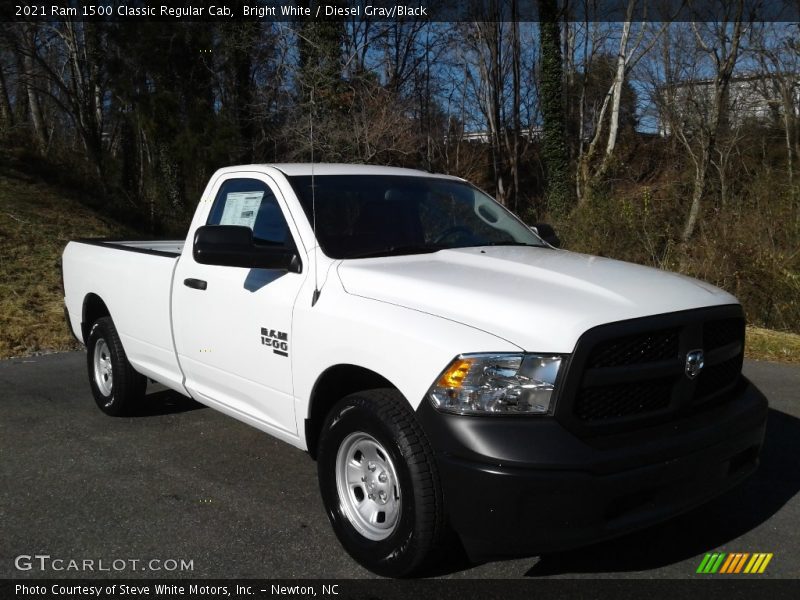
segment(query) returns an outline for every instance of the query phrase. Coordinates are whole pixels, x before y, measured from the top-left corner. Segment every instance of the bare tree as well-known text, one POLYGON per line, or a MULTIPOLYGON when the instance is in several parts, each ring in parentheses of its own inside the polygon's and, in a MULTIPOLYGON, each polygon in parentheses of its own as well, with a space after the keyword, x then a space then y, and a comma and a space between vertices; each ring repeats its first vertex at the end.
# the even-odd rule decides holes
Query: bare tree
POLYGON ((13 112, 7 87, 6 80, 4 73, 4 65, 0 62, 0 132, 9 129, 13 124, 13 112))
POLYGON ((737 120, 718 136, 714 149, 714 155, 711 157, 710 162, 717 172, 720 187, 719 191, 720 209, 724 211, 727 207, 729 199, 730 177, 732 159, 739 149, 744 136, 741 131, 741 120, 737 120))
POLYGON ((103 158, 102 145, 103 123, 103 103, 106 92, 102 57, 105 52, 103 45, 104 37, 100 24, 67 21, 49 23, 39 27, 30 25, 17 29, 17 48, 22 57, 23 73, 22 78, 29 100, 31 120, 37 144, 42 149, 46 146, 45 125, 39 95, 45 95, 70 118, 82 143, 88 159, 95 169, 99 182, 103 182, 103 158))
POLYGON ((739 57, 744 28, 744 0, 737 0, 723 6, 716 5, 718 20, 703 20, 703 15, 679 31, 682 37, 665 38, 662 48, 664 57, 666 81, 660 93, 661 111, 667 123, 669 133, 675 135, 686 151, 694 167, 694 179, 690 205, 681 236, 684 243, 694 235, 700 217, 708 182, 708 175, 715 153, 720 130, 727 113, 730 84, 739 57), (710 77, 703 77, 704 70, 710 71, 710 77))
POLYGON ((511 197, 512 209, 519 210, 520 180, 520 164, 521 154, 520 150, 521 126, 520 110, 521 98, 521 47, 517 0, 512 0, 511 13, 512 20, 510 26, 511 69, 512 77, 511 110, 511 127, 504 130, 504 141, 508 158, 512 189, 511 197))
POLYGON ((350 151, 354 157, 366 163, 372 163, 402 165, 413 163, 413 159, 419 150, 419 141, 416 130, 408 117, 408 112, 395 94, 379 85, 367 83, 358 87, 348 114, 348 120, 352 125, 351 132, 356 146, 350 151))
POLYGON ((524 143, 522 110, 524 81, 523 64, 533 64, 524 54, 518 13, 519 9, 518 0, 493 0, 485 4, 481 19, 463 27, 464 35, 458 43, 467 47, 460 50, 462 54, 463 73, 485 122, 485 129, 489 144, 496 195, 499 201, 519 209, 520 183, 520 166, 524 143))
MULTIPOLYGON (((591 191, 607 173, 612 163, 620 129, 620 111, 624 87, 630 73, 644 56, 648 54, 668 25, 668 21, 661 24, 657 30, 653 31, 653 25, 645 20, 637 23, 638 31, 633 39, 635 10, 638 4, 637 0, 628 0, 625 19, 621 29, 613 79, 599 109, 593 135, 586 151, 579 154, 578 182, 579 202, 585 202, 591 195, 591 191), (599 165, 592 166, 605 136, 605 148, 599 165), (605 122, 608 115, 608 131, 605 135, 605 122)), ((643 16, 647 16, 647 1, 643 1, 643 16)), ((583 150, 583 145, 578 146, 583 150)))
POLYGON ((469 66, 464 59, 460 54, 448 78, 450 89, 444 109, 448 119, 444 143, 444 172, 455 174, 479 182, 484 176, 480 152, 475 150, 480 143, 476 144, 465 139, 467 130, 473 122, 473 115, 469 109, 471 102, 471 89, 467 83, 470 79, 469 74, 469 66))
POLYGON ((39 83, 39 79, 33 56, 37 49, 37 24, 23 24, 14 30, 9 29, 8 33, 13 36, 12 43, 16 50, 19 68, 19 80, 26 99, 34 145, 37 151, 42 154, 46 152, 47 143, 43 113, 41 105, 39 83))
POLYGON ((778 100, 779 104, 778 116, 782 122, 788 182, 793 197, 797 195, 794 183, 794 163, 800 155, 800 128, 798 124, 797 104, 800 97, 800 44, 792 31, 796 26, 780 28, 776 25, 769 28, 769 32, 763 27, 756 29, 753 36, 752 50, 758 61, 761 71, 762 93, 765 98, 778 100))
POLYGON ((472 78, 472 71, 468 71, 481 110, 486 120, 491 151, 492 166, 495 182, 497 200, 506 205, 508 199, 503 162, 503 148, 501 136, 504 85, 507 66, 504 62, 505 56, 506 24, 501 21, 486 21, 473 23, 471 40, 478 71, 478 79, 472 78))
POLYGON ((423 68, 426 57, 420 46, 420 40, 424 29, 427 25, 424 21, 416 19, 406 20, 398 20, 391 22, 385 23, 381 30, 377 45, 381 53, 381 61, 378 67, 383 73, 386 87, 393 92, 401 94, 408 91, 408 86, 413 80, 418 69, 423 68))

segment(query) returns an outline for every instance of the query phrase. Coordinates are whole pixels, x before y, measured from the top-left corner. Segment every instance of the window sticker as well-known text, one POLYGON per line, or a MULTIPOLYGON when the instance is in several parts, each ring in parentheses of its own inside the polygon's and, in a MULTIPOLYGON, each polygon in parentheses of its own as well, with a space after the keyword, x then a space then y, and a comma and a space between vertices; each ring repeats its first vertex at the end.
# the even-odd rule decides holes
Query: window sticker
POLYGON ((221 225, 238 225, 253 228, 264 193, 263 191, 255 191, 251 192, 233 192, 227 193, 223 213, 220 222, 221 225))

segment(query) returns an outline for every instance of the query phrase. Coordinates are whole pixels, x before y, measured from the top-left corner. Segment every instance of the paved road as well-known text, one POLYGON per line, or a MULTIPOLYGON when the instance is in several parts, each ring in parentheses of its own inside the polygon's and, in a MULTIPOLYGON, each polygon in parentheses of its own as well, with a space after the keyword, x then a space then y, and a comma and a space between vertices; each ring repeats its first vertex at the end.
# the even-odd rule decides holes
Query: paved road
MULTIPOLYGON (((83 353, 69 353, 0 362, 0 577, 63 577, 87 575, 76 571, 17 571, 13 560, 20 555, 48 554, 53 558, 103 560, 105 568, 124 567, 102 575, 287 578, 308 577, 371 577, 341 550, 327 522, 317 490, 314 464, 306 455, 251 428, 169 392, 154 392, 138 417, 119 419, 105 417, 94 405, 86 379, 83 353), (192 560, 193 572, 176 573, 130 570, 131 560, 162 560, 152 566, 173 567, 169 560, 192 560)), ((767 572, 770 577, 800 578, 800 368, 752 361, 744 369, 769 397, 772 407, 761 469, 748 483, 705 507, 658 527, 611 542, 561 554, 472 565, 456 558, 438 573, 446 577, 536 577, 677 578, 692 577, 702 555, 710 550, 775 553, 767 572)))

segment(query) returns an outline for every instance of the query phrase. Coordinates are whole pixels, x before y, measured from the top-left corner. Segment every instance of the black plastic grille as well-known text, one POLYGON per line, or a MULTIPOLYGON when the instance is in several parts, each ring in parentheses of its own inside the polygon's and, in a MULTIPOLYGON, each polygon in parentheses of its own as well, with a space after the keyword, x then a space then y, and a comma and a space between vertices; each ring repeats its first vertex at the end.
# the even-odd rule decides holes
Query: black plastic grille
POLYGON ((666 408, 669 404, 673 382, 671 378, 662 380, 611 385, 581 389, 575 405, 575 414, 581 421, 596 421, 627 417, 639 414, 648 413, 666 408))
POLYGON ((703 327, 703 346, 706 352, 732 343, 738 341, 743 341, 744 325, 743 319, 735 318, 731 318, 706 322, 703 327))
POLYGON ((744 320, 738 307, 727 306, 701 309, 608 324, 590 330, 579 340, 557 414, 567 426, 579 433, 590 436, 623 431, 700 411, 728 400, 740 377, 744 344, 744 320), (699 349, 704 351, 705 367, 694 380, 686 374, 687 353, 699 349))
POLYGON ((627 336, 601 342, 594 348, 587 363, 589 368, 620 366, 645 363, 676 358, 679 352, 679 332, 677 328, 669 329, 627 336))
POLYGON ((733 358, 718 364, 707 367, 698 377, 694 398, 696 402, 701 402, 708 397, 736 382, 740 373, 742 360, 741 356, 739 354, 733 358))

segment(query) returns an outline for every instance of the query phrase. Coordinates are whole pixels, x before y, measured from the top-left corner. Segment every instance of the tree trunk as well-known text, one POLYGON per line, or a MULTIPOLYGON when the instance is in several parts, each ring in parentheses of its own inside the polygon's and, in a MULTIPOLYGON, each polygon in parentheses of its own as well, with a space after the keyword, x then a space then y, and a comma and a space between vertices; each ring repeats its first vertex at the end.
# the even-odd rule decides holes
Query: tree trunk
POLYGON ((786 150, 787 174, 791 207, 795 212, 795 232, 800 233, 800 192, 795 185, 794 180, 794 164, 795 150, 792 143, 793 131, 796 127, 796 119, 794 114, 793 91, 793 81, 784 81, 782 87, 783 105, 783 117, 785 144, 786 150))
POLYGON ((239 149, 236 160, 245 163, 253 162, 253 146, 254 132, 252 111, 253 95, 252 66, 253 57, 250 49, 257 35, 258 23, 251 22, 239 25, 234 29, 234 33, 239 38, 232 42, 233 47, 231 51, 232 72, 232 92, 234 96, 233 106, 235 113, 236 126, 239 134, 239 149))
POLYGON ((615 77, 612 86, 612 108, 610 116, 610 120, 608 138, 604 157, 596 177, 602 177, 608 169, 616 144, 619 128, 619 115, 624 82, 625 83, 627 59, 627 48, 631 25, 632 12, 634 3, 634 0, 630 0, 628 10, 628 19, 624 22, 617 62, 615 77))
POLYGON ((512 21, 510 25, 511 29, 512 73, 513 98, 512 105, 512 140, 509 159, 512 182, 511 200, 514 211, 520 211, 520 198, 519 175, 521 124, 520 113, 521 91, 521 48, 519 36, 519 24, 517 20, 517 0, 512 0, 512 21))
POLYGON ((596 154, 598 145, 602 136, 604 129, 605 117, 611 98, 611 89, 605 96, 597 117, 597 122, 594 135, 587 150, 579 156, 577 175, 579 179, 578 187, 583 191, 580 197, 581 204, 583 204, 591 198, 593 191, 593 183, 597 178, 592 175, 591 170, 591 165, 596 154))
MULTIPOLYGON (((40 154, 44 154, 47 146, 43 119, 40 101, 33 82, 35 73, 33 57, 27 50, 23 56, 22 65, 24 70, 22 79, 28 104, 34 142, 37 150, 40 154)), ((33 44, 32 37, 29 43, 33 44)))
POLYGON ((0 68, 0 132, 9 129, 13 124, 13 113, 2 68, 0 68))
POLYGON ((705 150, 696 166, 695 177, 692 196, 692 200, 689 212, 682 235, 682 239, 685 243, 693 235, 699 218, 702 201, 705 191, 707 180, 707 171, 710 158, 710 153, 705 150))
POLYGON ((794 151, 792 145, 792 127, 794 107, 792 95, 793 93, 793 81, 783 81, 781 84, 781 94, 783 102, 783 119, 787 166, 787 174, 792 197, 795 197, 794 182, 794 151))
MULTIPOLYGON (((701 205, 707 182, 707 173, 715 147, 720 125, 728 108, 728 94, 731 77, 738 58, 739 46, 742 34, 742 18, 744 6, 743 0, 739 0, 732 30, 728 33, 727 26, 721 34, 722 40, 720 46, 723 53, 719 58, 719 49, 714 50, 714 55, 717 60, 710 121, 702 138, 702 146, 696 166, 696 174, 691 204, 682 235, 682 241, 687 242, 694 234, 701 210, 701 205)), ((711 54, 711 50, 705 45, 698 35, 698 44, 711 54)))
POLYGON ((736 141, 735 139, 730 142, 729 147, 722 150, 717 149, 717 153, 719 157, 717 168, 720 184, 720 210, 723 214, 727 210, 728 198, 728 179, 727 174, 730 161, 730 152, 736 141))
POLYGON ((565 137, 565 115, 563 101, 563 81, 559 13, 556 0, 538 0, 540 24, 541 68, 540 100, 543 119, 543 134, 542 157, 547 175, 547 209, 554 215, 565 215, 571 209, 571 201, 569 191, 569 161, 565 137))
POLYGON ((504 78, 502 72, 502 23, 498 21, 485 21, 477 23, 477 32, 479 36, 481 57, 478 65, 482 82, 484 98, 482 110, 487 121, 492 163, 492 174, 496 188, 495 192, 496 198, 502 205, 507 205, 508 198, 504 179, 505 151, 504 137, 501 131, 503 126, 501 110, 502 106, 504 78))
POLYGON ((584 193, 580 201, 584 202, 590 198, 592 193, 609 169, 618 137, 621 100, 628 68, 628 45, 633 15, 635 0, 629 0, 621 36, 614 78, 601 108, 595 135, 585 156, 582 156, 581 167, 579 171, 582 181, 584 193), (597 149, 597 145, 602 135, 605 116, 609 105, 611 109, 609 120, 609 127, 605 150, 601 163, 593 173, 590 169, 597 149))

